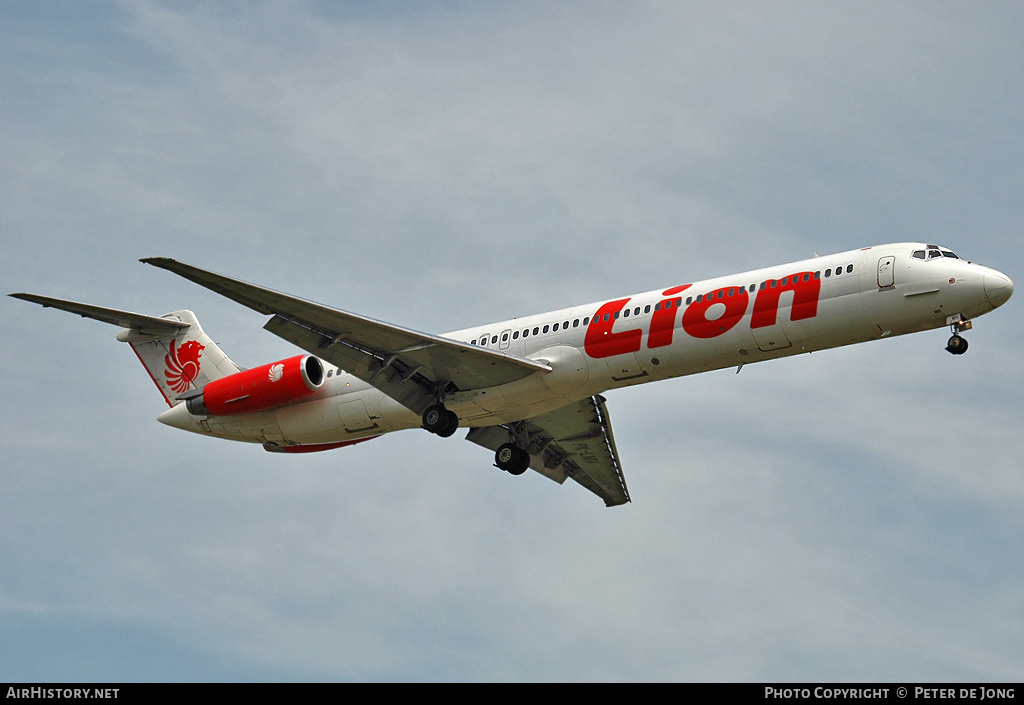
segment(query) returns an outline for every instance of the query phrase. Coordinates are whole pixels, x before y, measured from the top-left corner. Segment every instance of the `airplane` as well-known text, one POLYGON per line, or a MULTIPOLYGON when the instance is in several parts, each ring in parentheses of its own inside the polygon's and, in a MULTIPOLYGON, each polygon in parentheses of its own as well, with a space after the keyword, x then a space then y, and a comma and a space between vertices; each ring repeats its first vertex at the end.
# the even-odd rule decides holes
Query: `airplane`
POLYGON ((947 248, 931 244, 899 243, 865 248, 454 331, 439 337, 305 300, 167 258, 147 258, 139 261, 179 275, 269 317, 263 328, 303 349, 305 353, 250 369, 241 369, 206 335, 194 313, 185 309, 157 317, 24 293, 9 296, 123 327, 116 338, 130 345, 169 405, 157 421, 202 435, 260 444, 269 452, 292 453, 324 451, 364 442, 391 432, 418 427, 445 438, 467 428, 467 439, 494 452, 494 466, 515 476, 531 469, 561 484, 570 477, 613 507, 631 502, 603 394, 607 390, 726 368, 740 369, 752 363, 944 327, 952 329, 945 349, 958 356, 969 348, 963 333, 973 327, 973 319, 1004 304, 1013 294, 1012 280, 999 271, 966 261, 947 248))

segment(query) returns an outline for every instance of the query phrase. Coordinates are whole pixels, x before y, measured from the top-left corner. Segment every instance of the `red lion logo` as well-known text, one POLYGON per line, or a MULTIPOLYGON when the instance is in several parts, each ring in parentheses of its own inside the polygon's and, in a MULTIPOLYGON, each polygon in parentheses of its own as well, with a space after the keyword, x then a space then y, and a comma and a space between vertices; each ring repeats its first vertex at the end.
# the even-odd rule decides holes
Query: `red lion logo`
POLYGON ((165 356, 165 376, 170 387, 179 394, 188 390, 198 375, 200 366, 200 357, 205 347, 194 340, 186 341, 180 348, 176 348, 177 340, 172 340, 170 345, 169 354, 165 356))

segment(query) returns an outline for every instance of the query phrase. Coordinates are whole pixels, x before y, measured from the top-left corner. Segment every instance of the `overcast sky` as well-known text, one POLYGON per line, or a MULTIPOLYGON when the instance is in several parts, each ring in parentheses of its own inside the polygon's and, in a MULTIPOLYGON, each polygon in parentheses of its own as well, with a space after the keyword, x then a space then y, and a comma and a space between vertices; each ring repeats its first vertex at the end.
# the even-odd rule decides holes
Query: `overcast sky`
MULTIPOLYGON (((1024 8, 1019 2, 367 3, 170 3, 141 1, 0 4, 0 265, 4 293, 25 291, 153 314, 190 307, 229 355, 248 367, 295 354, 291 346, 260 329, 265 318, 137 259, 162 255, 415 329, 440 332, 873 244, 907 240, 934 242, 1023 280, 1024 8)), ((488 450, 412 430, 330 453, 292 457, 183 433, 155 422, 165 403, 115 328, 4 297, 0 310, 0 681, 267 680, 749 680, 1020 681, 1024 675, 1023 319, 1019 296, 976 322, 965 357, 947 355, 943 330, 613 392, 607 401, 633 503, 610 510, 578 485, 498 472, 488 450)))

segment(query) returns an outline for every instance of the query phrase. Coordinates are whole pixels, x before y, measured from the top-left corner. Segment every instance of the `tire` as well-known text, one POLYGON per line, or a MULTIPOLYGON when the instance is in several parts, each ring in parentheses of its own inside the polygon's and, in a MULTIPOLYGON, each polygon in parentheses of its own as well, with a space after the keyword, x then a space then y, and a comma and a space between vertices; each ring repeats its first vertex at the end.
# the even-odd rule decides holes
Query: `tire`
POLYGON ((953 335, 949 340, 947 344, 946 350, 952 354, 957 355, 961 355, 965 353, 968 347, 968 341, 958 335, 953 335))
POLYGON ((435 432, 437 435, 443 438, 447 438, 453 435, 458 430, 459 422, 458 416, 453 412, 449 410, 445 410, 448 418, 448 426, 443 430, 435 432))
POLYGON ((506 443, 501 445, 495 453, 495 465, 500 469, 508 472, 513 475, 521 475, 528 469, 530 460, 529 454, 524 450, 510 443, 506 443))
POLYGON ((451 425, 451 418, 447 409, 440 405, 433 405, 424 412, 422 418, 422 427, 432 433, 442 435, 448 430, 451 425))

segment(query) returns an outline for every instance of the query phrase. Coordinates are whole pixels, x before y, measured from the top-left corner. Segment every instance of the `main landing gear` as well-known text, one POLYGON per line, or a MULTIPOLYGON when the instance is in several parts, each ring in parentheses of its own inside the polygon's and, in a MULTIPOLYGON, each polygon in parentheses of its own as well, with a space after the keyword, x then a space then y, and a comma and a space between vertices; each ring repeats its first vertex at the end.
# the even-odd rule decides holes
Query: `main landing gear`
POLYGON ((968 341, 960 335, 961 332, 972 329, 972 321, 963 318, 960 314, 951 316, 947 320, 953 334, 949 339, 947 343, 946 350, 950 353, 956 355, 962 355, 968 350, 968 341))
POLYGON ((500 469, 508 472, 513 475, 521 475, 529 468, 530 458, 528 452, 512 443, 505 443, 500 446, 496 452, 495 457, 495 465, 500 469))
POLYGON ((495 466, 501 470, 508 472, 513 475, 522 475, 530 466, 531 457, 527 448, 542 449, 542 445, 531 444, 532 439, 525 423, 521 422, 515 422, 504 427, 508 430, 508 442, 501 444, 495 454, 495 466))
MULTIPOLYGON (((455 413, 448 410, 441 404, 436 404, 427 408, 422 416, 422 427, 428 431, 444 438, 452 436, 459 427, 459 418, 455 413)), ((500 445, 495 454, 495 466, 513 475, 521 475, 529 468, 530 460, 530 454, 518 444, 511 442, 500 445)))
POLYGON ((444 438, 452 436, 458 428, 459 422, 458 416, 441 405, 437 404, 429 407, 423 414, 422 419, 422 427, 428 431, 444 438))

